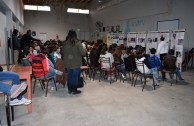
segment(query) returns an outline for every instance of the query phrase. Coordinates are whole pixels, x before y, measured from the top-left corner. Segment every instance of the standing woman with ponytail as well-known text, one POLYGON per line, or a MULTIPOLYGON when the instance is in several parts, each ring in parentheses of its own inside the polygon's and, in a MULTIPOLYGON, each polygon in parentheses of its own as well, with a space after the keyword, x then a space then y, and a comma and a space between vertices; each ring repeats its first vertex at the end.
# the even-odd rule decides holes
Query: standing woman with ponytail
POLYGON ((71 94, 78 94, 82 92, 78 90, 77 91, 78 79, 79 75, 80 77, 80 68, 82 65, 82 56, 86 56, 85 55, 87 52, 83 47, 81 42, 78 40, 76 32, 74 30, 70 30, 68 33, 68 34, 65 41, 62 46, 61 51, 61 53, 63 57, 63 63, 65 67, 67 70, 67 79, 68 93, 71 94))

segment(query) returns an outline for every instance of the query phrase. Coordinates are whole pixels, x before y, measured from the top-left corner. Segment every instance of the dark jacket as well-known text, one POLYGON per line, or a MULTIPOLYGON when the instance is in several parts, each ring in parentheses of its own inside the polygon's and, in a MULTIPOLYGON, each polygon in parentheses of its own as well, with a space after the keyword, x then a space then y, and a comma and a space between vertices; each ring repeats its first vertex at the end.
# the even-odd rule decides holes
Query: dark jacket
POLYGON ((19 41, 17 36, 16 35, 12 35, 12 40, 13 46, 13 50, 20 50, 20 41, 19 41))
POLYGON ((176 68, 176 57, 168 54, 169 55, 166 55, 163 59, 162 64, 164 68, 165 69, 169 71, 174 71, 176 68))
POLYGON ((21 47, 22 49, 26 46, 30 44, 32 40, 37 41, 39 41, 39 39, 36 39, 32 37, 32 36, 28 34, 24 34, 21 39, 21 45, 22 43, 21 47))
POLYGON ((89 55, 90 61, 91 66, 93 67, 97 67, 99 63, 98 62, 99 57, 97 48, 92 48, 92 49, 89 55))
POLYGON ((82 66, 82 56, 85 56, 86 54, 86 49, 85 51, 82 45, 80 41, 79 43, 79 41, 74 44, 69 43, 71 42, 66 41, 62 46, 61 51, 61 53, 63 57, 63 64, 64 64, 66 68, 68 68, 72 69, 77 68, 81 66, 82 66))

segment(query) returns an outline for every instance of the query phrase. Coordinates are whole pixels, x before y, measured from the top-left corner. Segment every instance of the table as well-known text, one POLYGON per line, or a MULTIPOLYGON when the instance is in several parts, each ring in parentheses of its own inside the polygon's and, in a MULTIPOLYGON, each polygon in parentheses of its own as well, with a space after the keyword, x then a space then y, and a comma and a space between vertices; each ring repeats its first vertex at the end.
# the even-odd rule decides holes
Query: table
MULTIPOLYGON (((15 66, 12 71, 18 73, 20 77, 20 79, 28 80, 27 81, 27 86, 28 84, 27 89, 27 99, 32 100, 32 96, 31 83, 31 78, 32 70, 32 66, 15 66)), ((28 110, 28 113, 32 113, 32 103, 27 106, 28 110)))

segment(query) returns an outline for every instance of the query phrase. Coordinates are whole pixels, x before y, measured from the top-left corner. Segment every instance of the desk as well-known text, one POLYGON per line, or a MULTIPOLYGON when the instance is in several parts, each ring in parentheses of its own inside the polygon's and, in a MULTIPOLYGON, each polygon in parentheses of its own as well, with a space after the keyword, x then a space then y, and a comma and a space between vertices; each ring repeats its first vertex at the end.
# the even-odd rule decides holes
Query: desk
POLYGON ((187 71, 188 63, 188 58, 190 55, 191 59, 191 68, 193 68, 193 65, 194 53, 191 53, 185 52, 186 62, 186 69, 187 71))
MULTIPOLYGON (((30 66, 15 66, 12 71, 18 73, 20 77, 20 79, 24 79, 27 80, 27 86, 28 84, 27 89, 27 99, 32 100, 32 96, 31 85, 31 81, 32 67, 30 66)), ((28 113, 32 113, 32 103, 27 106, 28 108, 28 113)))

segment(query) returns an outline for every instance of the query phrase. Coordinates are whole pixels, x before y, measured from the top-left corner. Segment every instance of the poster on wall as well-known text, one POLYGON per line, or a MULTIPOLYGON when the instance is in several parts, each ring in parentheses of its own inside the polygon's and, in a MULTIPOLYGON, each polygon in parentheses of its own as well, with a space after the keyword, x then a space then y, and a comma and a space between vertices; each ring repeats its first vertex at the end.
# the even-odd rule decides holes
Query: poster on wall
POLYGON ((130 46, 135 47, 136 46, 137 38, 137 33, 135 32, 129 32, 127 36, 127 46, 129 47, 130 46))
MULTIPOLYGON (((182 71, 182 67, 183 57, 183 50, 184 40, 185 30, 181 30, 183 31, 176 31, 172 32, 174 33, 175 45, 173 44, 171 44, 173 49, 173 45, 175 48, 175 56, 177 57, 177 61, 176 64, 179 69, 180 67, 181 72, 182 71), (176 36, 175 34, 176 32, 176 36)), ((172 36, 173 37, 173 33, 172 36)))
POLYGON ((159 35, 158 31, 150 31, 152 32, 148 32, 147 35, 146 51, 146 52, 148 55, 150 51, 148 51, 152 48, 158 49, 157 48, 159 40, 159 35))
POLYGON ((118 44, 119 40, 119 34, 117 33, 112 33, 111 36, 111 43, 114 44, 118 44))
POLYGON ((45 33, 39 33, 39 38, 42 43, 45 43, 47 40, 47 34, 45 33))
POLYGON ((119 40, 118 45, 124 44, 124 33, 120 33, 119 36, 119 40))
POLYGON ((184 38, 185 30, 180 30, 178 31, 172 31, 171 35, 170 39, 171 37, 171 47, 170 48, 175 50, 175 45, 182 45, 183 44, 182 40, 184 40, 184 38))
POLYGON ((140 46, 145 47, 146 41, 146 33, 145 32, 143 33, 144 32, 140 33, 141 32, 137 33, 137 45, 142 45, 140 46))

